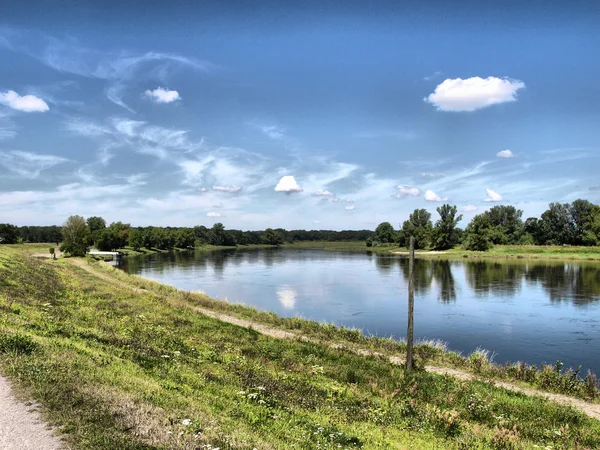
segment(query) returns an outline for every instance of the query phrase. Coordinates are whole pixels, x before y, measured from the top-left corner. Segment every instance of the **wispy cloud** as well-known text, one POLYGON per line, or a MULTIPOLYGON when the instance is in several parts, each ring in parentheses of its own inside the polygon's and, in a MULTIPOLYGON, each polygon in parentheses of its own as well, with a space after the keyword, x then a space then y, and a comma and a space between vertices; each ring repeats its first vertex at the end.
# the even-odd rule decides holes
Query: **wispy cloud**
POLYGON ((55 155, 41 154, 14 150, 12 151, 0 151, 0 165, 10 172, 14 173, 22 177, 29 178, 37 178, 41 172, 52 167, 69 161, 68 159, 55 155))
POLYGON ((36 58, 52 69, 64 73, 68 73, 84 77, 107 81, 105 92, 108 100, 130 111, 134 111, 123 99, 130 88, 139 83, 151 81, 167 82, 174 72, 186 68, 207 73, 216 70, 218 66, 210 62, 173 53, 155 52, 148 52, 137 54, 120 51, 101 51, 86 47, 76 39, 61 39, 38 32, 13 30, 3 28, 0 44, 14 51, 24 53, 36 58))
POLYGON ((335 197, 335 194, 327 190, 317 190, 313 195, 313 196, 320 197, 335 197))
POLYGON ((212 189, 213 191, 229 193, 237 193, 241 191, 241 187, 240 186, 232 185, 228 185, 224 186, 213 186, 212 189))
POLYGON ((270 138, 275 140, 279 140, 283 138, 285 135, 285 129, 281 127, 274 125, 260 125, 259 128, 264 134, 270 138))
POLYGON ((422 178, 439 178, 444 176, 444 174, 443 173, 431 172, 422 172, 421 175, 422 178))
POLYGON ((33 95, 26 95, 22 96, 12 90, 10 90, 0 94, 0 104, 2 104, 16 110, 26 112, 44 112, 49 110, 48 104, 42 99, 33 95))
POLYGON ((442 72, 440 71, 435 71, 434 73, 428 76, 423 77, 423 80, 428 81, 432 80, 436 78, 437 78, 442 75, 442 72))
POLYGON ((439 111, 473 111, 500 103, 517 101, 516 95, 518 90, 524 88, 525 84, 522 81, 505 78, 489 77, 484 79, 479 77, 474 77, 466 79, 457 78, 455 79, 447 79, 437 86, 434 92, 424 99, 427 102, 433 104, 439 111))
POLYGON ((207 217, 221 217, 221 214, 217 212, 209 212, 205 215, 207 215, 207 217))

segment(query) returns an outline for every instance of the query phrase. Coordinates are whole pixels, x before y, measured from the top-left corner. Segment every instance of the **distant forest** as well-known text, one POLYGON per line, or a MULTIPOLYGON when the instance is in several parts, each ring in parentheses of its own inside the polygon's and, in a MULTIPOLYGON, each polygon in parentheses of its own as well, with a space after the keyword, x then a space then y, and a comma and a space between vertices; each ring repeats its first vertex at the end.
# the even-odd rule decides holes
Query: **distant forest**
POLYGON ((198 247, 203 245, 228 246, 258 244, 278 245, 287 242, 320 241, 363 241, 369 246, 384 244, 407 246, 411 237, 415 237, 415 248, 420 249, 428 248, 442 250, 460 245, 467 250, 485 251, 496 245, 572 245, 595 246, 600 245, 600 206, 579 198, 571 203, 551 203, 546 211, 538 218, 532 217, 522 220, 523 211, 511 206, 500 205, 474 216, 464 230, 456 225, 463 219, 456 206, 445 204, 437 208, 438 220, 433 224, 431 213, 424 209, 415 209, 397 230, 388 222, 381 223, 375 230, 346 230, 342 231, 320 230, 286 230, 281 228, 258 231, 227 230, 222 223, 216 223, 210 228, 201 225, 193 227, 134 227, 118 221, 107 225, 104 219, 100 217, 71 216, 63 226, 27 226, 19 227, 8 224, 0 224, 0 243, 23 243, 62 242, 66 231, 77 229, 81 245, 94 246, 100 250, 112 250, 127 247, 164 249, 198 247))

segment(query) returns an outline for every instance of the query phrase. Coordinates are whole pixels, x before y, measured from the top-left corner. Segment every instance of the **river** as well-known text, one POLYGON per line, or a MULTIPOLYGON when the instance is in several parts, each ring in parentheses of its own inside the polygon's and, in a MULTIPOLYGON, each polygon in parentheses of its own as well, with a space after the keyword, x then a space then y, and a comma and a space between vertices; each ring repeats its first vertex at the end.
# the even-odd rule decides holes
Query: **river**
MULTIPOLYGON (((415 264, 415 338, 447 341, 449 349, 467 354, 479 347, 494 352, 494 362, 523 361, 532 364, 564 362, 566 367, 582 367, 600 374, 600 264, 589 262, 525 260, 472 260, 416 259, 415 264)), ((313 320, 360 328, 367 334, 399 338, 406 337, 408 260, 404 257, 310 249, 279 248, 263 249, 177 252, 127 258, 119 265, 124 271, 191 291, 201 290, 212 297, 253 306, 285 316, 298 316, 313 320)))

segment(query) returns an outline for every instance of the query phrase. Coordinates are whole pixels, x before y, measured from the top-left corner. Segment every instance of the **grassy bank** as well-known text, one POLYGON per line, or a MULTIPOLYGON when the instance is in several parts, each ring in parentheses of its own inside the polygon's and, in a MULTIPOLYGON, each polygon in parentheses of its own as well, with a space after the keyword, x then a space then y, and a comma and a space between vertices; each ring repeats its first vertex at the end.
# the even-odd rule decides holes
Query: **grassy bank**
MULTIPOLYGON (((39 400, 51 421, 61 426, 75 448, 111 449, 206 448, 234 449, 395 448, 443 449, 526 448, 598 448, 600 444, 600 423, 571 408, 500 389, 479 381, 464 381, 419 370, 409 375, 379 355, 362 356, 348 349, 352 346, 399 354, 404 345, 386 339, 368 339, 355 330, 347 330, 295 319, 284 319, 237 305, 230 305, 123 274, 93 262, 94 270, 102 271, 112 282, 99 278, 64 260, 42 261, 27 256, 21 246, 0 246, 0 368, 26 396, 39 400), (315 342, 271 339, 254 330, 237 327, 189 310, 193 304, 253 319, 312 336, 315 342), (345 348, 332 349, 331 342, 342 342, 345 348)), ((418 366, 436 358, 452 360, 437 347, 423 344, 419 351, 418 366)), ((484 360, 471 363, 487 371, 484 360)))

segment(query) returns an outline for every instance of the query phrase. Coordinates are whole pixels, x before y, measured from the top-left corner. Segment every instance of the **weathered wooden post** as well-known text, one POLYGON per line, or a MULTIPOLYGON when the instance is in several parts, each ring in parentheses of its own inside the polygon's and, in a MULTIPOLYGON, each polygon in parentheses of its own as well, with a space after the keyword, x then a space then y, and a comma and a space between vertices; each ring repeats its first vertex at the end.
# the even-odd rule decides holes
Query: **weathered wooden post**
POLYGON ((413 344, 414 322, 414 238, 412 235, 410 239, 409 256, 409 272, 408 295, 408 319, 407 342, 407 349, 406 370, 411 372, 413 361, 413 344))

